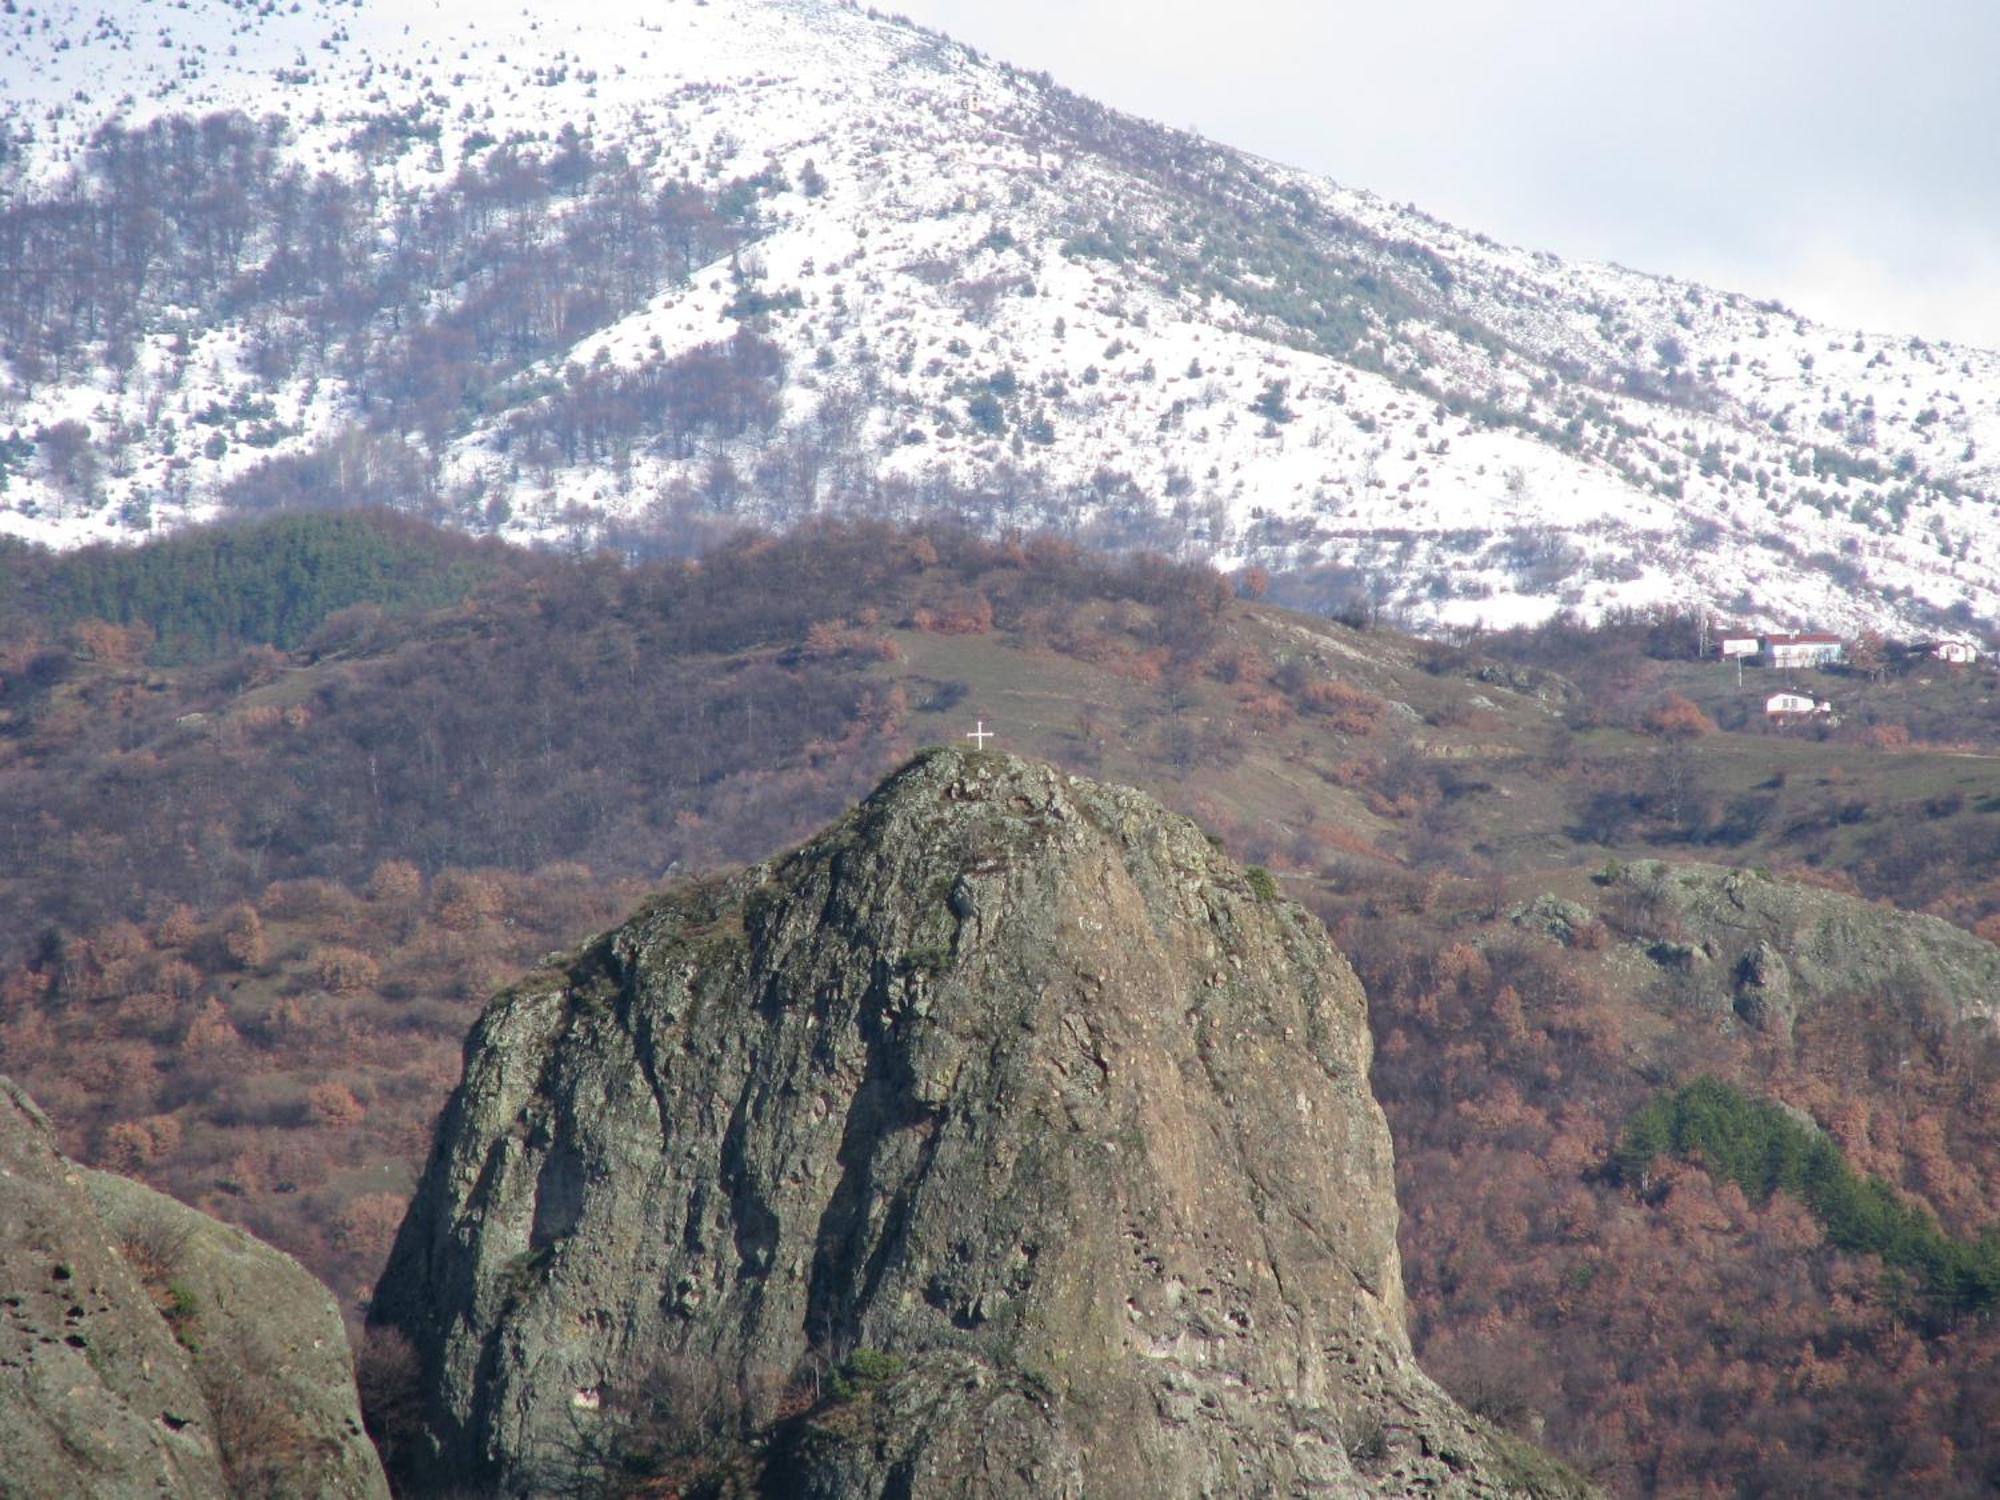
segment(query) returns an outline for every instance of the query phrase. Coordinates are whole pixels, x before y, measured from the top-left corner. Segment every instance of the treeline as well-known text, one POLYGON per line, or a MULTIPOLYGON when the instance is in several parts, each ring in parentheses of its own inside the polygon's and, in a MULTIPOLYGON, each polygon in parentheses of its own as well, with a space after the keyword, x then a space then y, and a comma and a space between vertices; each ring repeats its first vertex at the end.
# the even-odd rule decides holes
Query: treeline
POLYGON ((758 191, 707 191, 678 182, 661 189, 618 150, 600 151, 588 137, 568 128, 554 141, 492 142, 433 195, 392 206, 395 234, 384 243, 382 189, 370 173, 346 180, 285 162, 286 122, 222 112, 202 118, 167 116, 140 128, 102 127, 75 172, 48 187, 16 188, 0 212, 0 330, 21 379, 62 379, 95 358, 125 370, 168 307, 249 321, 259 370, 269 378, 306 353, 377 370, 382 401, 462 399, 475 367, 515 366, 570 341, 747 240, 754 232, 758 191), (440 286, 459 288, 459 296, 433 317, 425 314, 440 286), (403 329, 377 351, 376 333, 403 329))
MULTIPOLYGON (((405 188, 388 166, 399 154, 439 150, 436 126, 398 115, 362 122, 353 140, 369 170, 342 179, 287 160, 285 123, 220 113, 101 130, 74 171, 55 184, 16 183, 0 200, 0 332, 19 394, 98 373, 133 397, 117 421, 67 419, 0 435, 0 489, 19 473, 48 481, 58 515, 99 510, 137 452, 167 459, 161 480, 125 492, 122 521, 144 531, 155 507, 212 495, 234 514, 384 506, 489 531, 513 519, 523 473, 550 485, 559 469, 606 463, 621 484, 638 457, 677 464, 654 503, 678 538, 745 514, 772 526, 828 512, 912 522, 937 514, 989 529, 1060 527, 1093 546, 1207 553, 1227 543, 1225 506, 1183 487, 1149 495, 1112 468, 1066 483, 1040 476, 1025 445, 1054 436, 1039 408, 1006 414, 1007 448, 973 483, 946 463, 882 475, 868 419, 884 370, 857 351, 856 382, 819 382, 811 404, 785 401, 792 375, 761 327, 800 305, 797 288, 764 286, 748 249, 764 232, 768 201, 792 187, 775 164, 732 180, 661 180, 658 162, 636 162, 575 128, 545 139, 472 140, 458 169, 436 187, 405 188), (746 332, 630 365, 555 363, 585 336, 637 311, 664 289, 726 259, 736 292, 727 307, 746 332), (452 470, 452 441, 488 422, 506 476, 452 470), (352 419, 306 446, 291 399, 323 403, 330 384, 352 419), (229 390, 192 404, 181 395, 208 363, 228 373, 229 390), (232 349, 219 355, 192 340, 195 326, 228 330, 232 349)), ((596 504, 578 503, 555 522, 595 541, 634 528, 596 504)), ((935 428, 912 411, 899 440, 922 446, 935 428)))
POLYGON ((201 662, 255 645, 294 650, 337 611, 366 603, 391 610, 434 608, 460 601, 485 579, 532 570, 532 556, 493 542, 480 542, 384 512, 290 516, 261 524, 195 528, 133 548, 96 546, 61 555, 22 549, 0 555, 0 612, 52 639, 84 620, 143 627, 151 639, 143 654, 162 665, 201 662))
POLYGON ((2000 1228, 1970 1242, 1945 1235, 1932 1214, 1901 1197, 1884 1179, 1857 1174, 1830 1138, 1772 1102, 1753 1098, 1717 1079, 1701 1078, 1652 1102, 1631 1121, 1612 1159, 1620 1180, 1640 1185, 1660 1156, 1669 1154, 1699 1164, 1715 1176, 1734 1183, 1759 1204, 1782 1190, 1805 1204, 1825 1228, 1829 1242, 1847 1252, 1879 1256, 1885 1265, 1916 1275, 1938 1308, 1951 1312, 1982 1311, 2000 1298, 2000 1228))
POLYGON ((696 456, 698 439, 728 441, 753 430, 769 432, 781 416, 785 361, 779 347, 745 328, 728 341, 704 344, 670 359, 656 356, 629 370, 605 367, 569 372, 561 388, 512 414, 504 425, 503 444, 544 465, 591 463, 630 457, 635 448, 648 444, 677 459, 696 456))
POLYGON ((1575 675, 1589 676, 1593 670, 1624 670, 1633 657, 1667 661, 1698 659, 1703 641, 1701 610, 1666 604, 1641 608, 1622 606, 1609 609, 1593 624, 1569 611, 1560 611, 1540 623, 1481 636, 1481 647, 1495 655, 1575 675))

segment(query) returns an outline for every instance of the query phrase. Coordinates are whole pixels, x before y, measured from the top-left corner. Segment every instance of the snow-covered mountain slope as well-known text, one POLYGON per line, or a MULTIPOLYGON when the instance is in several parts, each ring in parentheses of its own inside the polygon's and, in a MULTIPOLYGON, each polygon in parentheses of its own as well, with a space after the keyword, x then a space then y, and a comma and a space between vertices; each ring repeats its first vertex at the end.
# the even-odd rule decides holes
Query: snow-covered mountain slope
POLYGON ((783 522, 820 510, 957 514, 989 526, 1054 526, 1108 545, 1142 544, 1301 573, 1326 596, 1365 595, 1439 621, 1509 623, 1557 608, 1704 600, 1747 622, 1919 625, 2000 617, 2000 355, 1836 329, 1697 285, 1508 248, 1367 194, 1114 113, 908 24, 824 0, 652 0, 595 5, 179 0, 174 4, 37 2, 0 15, 5 192, 0 211, 0 531, 68 545, 238 508, 382 498, 525 536, 675 535, 711 514, 783 522))

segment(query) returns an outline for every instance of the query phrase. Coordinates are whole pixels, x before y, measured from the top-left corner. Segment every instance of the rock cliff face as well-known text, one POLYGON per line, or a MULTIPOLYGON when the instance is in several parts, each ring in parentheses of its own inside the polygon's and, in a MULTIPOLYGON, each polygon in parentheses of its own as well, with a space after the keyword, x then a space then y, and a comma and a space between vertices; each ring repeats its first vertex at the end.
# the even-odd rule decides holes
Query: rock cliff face
POLYGON ((483 1017, 374 1307, 417 1345, 429 1405, 412 1460, 421 1486, 481 1483, 515 1495, 558 1490, 609 1457, 703 1451, 703 1433, 766 1431, 709 1481, 725 1491, 827 1497, 1117 1497, 1562 1491, 1565 1476, 1469 1419, 1415 1367, 1405 1335, 1388 1132, 1368 1087, 1369 1044, 1360 985, 1315 921, 1213 850, 1198 829, 1143 797, 993 754, 936 751, 899 773, 849 817, 797 852, 717 884, 683 887, 503 995, 483 1017))
POLYGON ((0 1077, 0 1433, 0 1497, 40 1500, 247 1495, 387 1498, 387 1487, 375 1451, 363 1434, 342 1321, 329 1293, 288 1256, 134 1182, 77 1167, 59 1155, 46 1117, 9 1081, 0 1077))

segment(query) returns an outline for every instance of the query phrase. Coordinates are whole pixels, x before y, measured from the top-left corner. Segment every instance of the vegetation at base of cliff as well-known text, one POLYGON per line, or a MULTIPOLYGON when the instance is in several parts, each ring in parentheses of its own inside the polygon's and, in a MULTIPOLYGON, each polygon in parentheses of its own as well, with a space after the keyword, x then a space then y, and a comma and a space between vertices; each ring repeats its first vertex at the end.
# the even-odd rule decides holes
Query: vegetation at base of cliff
POLYGON ((184 1281, 177 1279, 168 1283, 162 1312, 176 1340, 191 1352, 198 1352, 201 1345, 199 1327, 200 1305, 198 1296, 184 1281))
POLYGON ((1601 1492, 1590 1480, 1541 1446, 1490 1424, 1482 1424, 1497 1461, 1497 1479, 1514 1493, 1550 1500, 1587 1500, 1601 1492))
POLYGON ((1665 1153, 1690 1161, 1735 1184, 1759 1204, 1781 1190, 1801 1200, 1825 1228, 1829 1242, 1847 1252, 1879 1256, 1885 1265, 1915 1274, 1938 1305, 1957 1312, 1985 1310, 2000 1297, 2000 1231, 1990 1230, 1975 1242, 1955 1239, 1943 1232, 1932 1213, 1901 1198, 1886 1180, 1856 1173, 1833 1141, 1772 1102, 1754 1098, 1714 1078, 1702 1078, 1653 1101, 1631 1121, 1611 1161, 1620 1179, 1640 1184, 1655 1161, 1665 1153))
MULTIPOLYGON (((853 1419, 852 1406, 903 1375, 908 1362, 884 1351, 862 1348, 820 1377, 818 1364, 783 1375, 767 1368, 742 1372, 733 1383, 712 1365, 696 1360, 662 1360, 627 1396, 611 1403, 606 1431, 591 1440, 588 1466, 598 1470, 599 1494, 608 1497, 674 1496, 720 1500, 766 1493, 757 1473, 767 1455, 788 1445, 809 1441, 822 1424, 853 1419)), ((402 1334, 371 1328, 369 1340, 387 1340, 405 1360, 414 1359, 402 1334)), ((406 1444, 418 1429, 412 1400, 395 1407, 411 1419, 396 1441, 406 1444)))
MULTIPOLYGON (((759 236, 763 200, 784 188, 781 175, 661 185, 647 167, 567 126, 545 151, 519 140, 489 142, 455 173, 450 200, 466 211, 405 214, 393 249, 381 235, 373 186, 320 176, 285 150, 288 122, 221 111, 154 119, 139 129, 106 123, 58 183, 9 182, 0 227, 17 269, 0 281, 0 346, 31 385, 75 371, 98 350, 123 380, 143 377, 139 353, 156 337, 187 350, 186 318, 243 326, 254 387, 176 419, 153 408, 138 429, 183 469, 197 451, 211 462, 234 450, 271 448, 299 433, 264 392, 336 369, 353 382, 354 416, 312 449, 254 466, 223 487, 223 503, 241 513, 440 498, 437 459, 480 413, 511 409, 503 440, 535 467, 605 457, 610 447, 662 432, 678 445, 773 422, 771 379, 745 375, 717 344, 654 360, 632 375, 580 370, 537 381, 529 370, 759 236), (101 248, 137 224, 136 252, 113 265, 101 248), (429 277, 463 295, 412 296, 429 277)), ((63 506, 93 509, 103 502, 103 459, 86 425, 73 419, 35 436, 46 457, 60 442, 63 506)), ((383 115, 362 127, 371 152, 410 146, 410 121, 383 115)), ((744 291, 743 315, 785 307, 797 293, 744 291)), ((17 433, 0 441, 0 486, 27 454, 17 433)), ((126 517, 141 522, 149 506, 141 497, 126 517)), ((477 514, 478 495, 458 500, 477 514)))

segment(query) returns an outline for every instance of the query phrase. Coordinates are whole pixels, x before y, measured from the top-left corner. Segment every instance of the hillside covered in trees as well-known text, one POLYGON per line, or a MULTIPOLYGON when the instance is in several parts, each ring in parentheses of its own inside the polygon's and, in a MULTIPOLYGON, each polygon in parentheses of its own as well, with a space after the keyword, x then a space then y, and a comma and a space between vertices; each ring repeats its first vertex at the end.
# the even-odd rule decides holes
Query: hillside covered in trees
POLYGON ((1991 1273, 2000 1207, 2000 1047, 1922 953, 1983 963, 2000 911, 2000 723, 1989 673, 1835 678, 1840 724, 1774 730, 1722 670, 1683 659, 1671 615, 1444 643, 1278 610, 1257 598, 1264 581, 1144 558, 1101 561, 1062 541, 859 524, 720 539, 695 559, 525 553, 365 511, 192 532, 128 552, 0 553, 0 1051, 80 1158, 131 1173, 299 1253, 355 1312, 385 1253, 469 1024, 496 986, 617 919, 662 879, 707 875, 795 843, 925 743, 957 740, 981 717, 1014 750, 1152 789, 1325 919, 1365 980, 1396 1158, 1414 1335, 1424 1363, 1475 1410, 1541 1439, 1621 1494, 1987 1492, 2000 1474, 1991 1273), (1823 926, 1882 933, 1916 956, 1895 972, 1802 961, 1823 926), (1722 1098, 1726 1138, 1682 1126, 1688 1099, 1722 1098), (1730 1141, 1805 1164, 1752 1175, 1730 1141), (1855 1204, 1897 1234, 1856 1238, 1855 1204), (1793 927, 1740 925, 1779 909, 1793 927))

